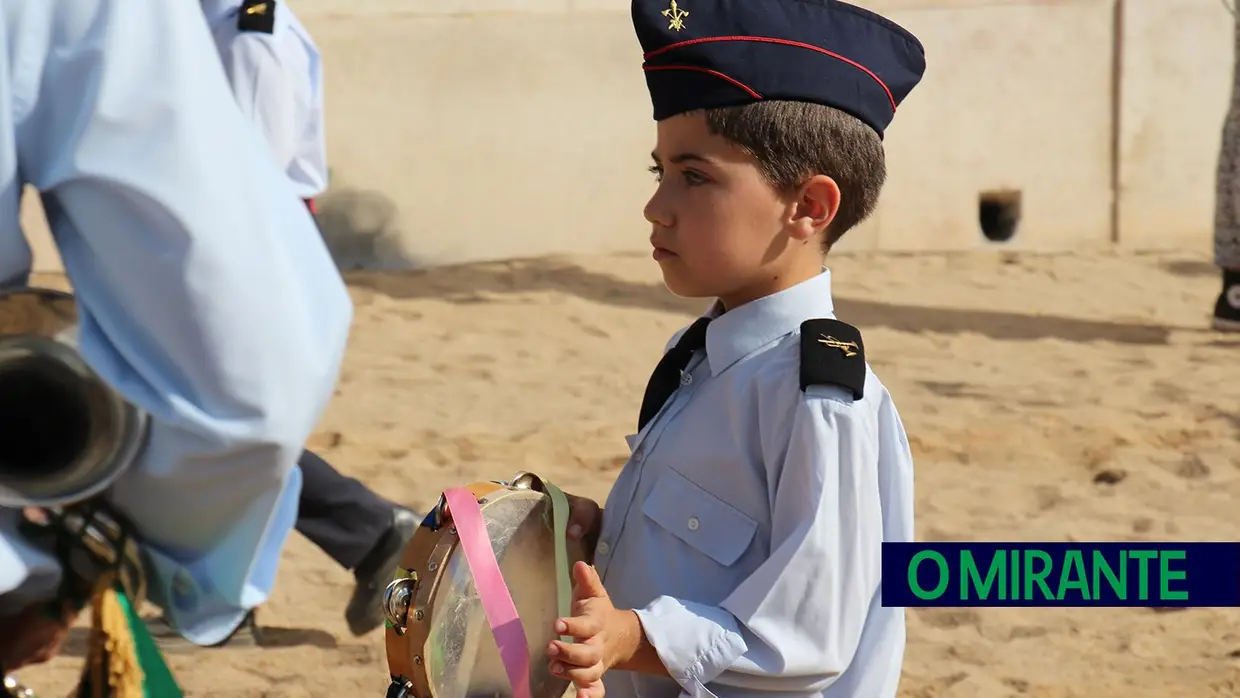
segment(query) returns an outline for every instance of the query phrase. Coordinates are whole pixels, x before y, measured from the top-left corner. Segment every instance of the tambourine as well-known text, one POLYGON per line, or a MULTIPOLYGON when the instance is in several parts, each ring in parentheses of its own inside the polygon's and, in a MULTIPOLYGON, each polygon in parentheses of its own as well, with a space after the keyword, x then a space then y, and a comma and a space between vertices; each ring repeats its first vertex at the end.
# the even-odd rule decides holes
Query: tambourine
POLYGON ((5 674, 3 677, 3 682, 0 696, 7 698, 36 698, 36 695, 32 689, 22 684, 18 678, 13 675, 5 674))
POLYGON ((386 652, 391 680, 387 698, 561 698, 571 682, 550 674, 546 648, 555 637, 554 620, 571 614, 571 565, 584 558, 583 545, 566 537, 569 506, 561 490, 533 474, 520 473, 509 482, 481 482, 445 491, 405 548, 395 577, 384 592, 386 652))

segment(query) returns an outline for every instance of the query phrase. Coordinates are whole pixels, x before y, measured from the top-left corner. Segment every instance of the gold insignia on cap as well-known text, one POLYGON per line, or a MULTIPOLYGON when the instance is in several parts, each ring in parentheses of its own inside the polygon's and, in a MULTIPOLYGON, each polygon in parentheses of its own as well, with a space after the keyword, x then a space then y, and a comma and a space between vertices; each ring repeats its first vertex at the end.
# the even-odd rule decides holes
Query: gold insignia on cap
POLYGON ((266 14, 269 5, 265 2, 260 4, 255 5, 245 8, 245 13, 248 15, 262 15, 266 14))
POLYGON ((849 357, 856 356, 858 347, 857 342, 847 342, 839 340, 832 336, 824 335, 816 341, 828 347, 838 349, 843 352, 845 357, 849 357))
POLYGON ((669 19, 669 30, 682 31, 685 27, 684 18, 688 16, 689 12, 678 7, 676 0, 670 0, 670 8, 661 12, 661 14, 669 19))

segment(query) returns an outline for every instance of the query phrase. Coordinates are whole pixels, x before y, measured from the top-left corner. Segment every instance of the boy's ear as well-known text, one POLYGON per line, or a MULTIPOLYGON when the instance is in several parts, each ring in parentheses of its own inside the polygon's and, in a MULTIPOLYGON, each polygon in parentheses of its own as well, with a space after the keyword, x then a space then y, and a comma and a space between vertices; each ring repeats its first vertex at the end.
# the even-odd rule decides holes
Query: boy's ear
POLYGON ((798 239, 807 239, 824 231, 837 215, 841 201, 841 194, 838 184, 830 177, 820 174, 812 177, 803 184, 798 191, 795 209, 793 215, 792 236, 798 239))

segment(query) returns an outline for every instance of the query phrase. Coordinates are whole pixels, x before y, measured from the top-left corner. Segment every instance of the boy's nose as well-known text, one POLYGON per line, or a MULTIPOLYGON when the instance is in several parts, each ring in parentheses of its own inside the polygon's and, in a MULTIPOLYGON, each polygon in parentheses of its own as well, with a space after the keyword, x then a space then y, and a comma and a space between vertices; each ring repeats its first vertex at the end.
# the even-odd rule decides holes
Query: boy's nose
POLYGON ((643 209, 645 219, 653 225, 665 227, 671 227, 674 222, 674 218, 660 194, 660 190, 656 190, 643 209))

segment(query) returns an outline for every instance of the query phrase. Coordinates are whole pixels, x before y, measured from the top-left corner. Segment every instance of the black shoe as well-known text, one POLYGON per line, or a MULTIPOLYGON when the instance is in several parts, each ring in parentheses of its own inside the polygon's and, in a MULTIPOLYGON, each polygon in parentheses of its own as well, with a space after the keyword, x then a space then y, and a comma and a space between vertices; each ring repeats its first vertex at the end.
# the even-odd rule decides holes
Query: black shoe
POLYGON ((1240 332, 1240 284, 1227 286, 1219 295, 1214 310, 1212 327, 1216 330, 1227 332, 1240 332))
POLYGON ((345 616, 351 632, 360 637, 383 625, 385 616, 382 606, 382 596, 399 563, 400 556, 420 523, 419 519, 408 509, 399 506, 394 510, 392 524, 373 549, 353 571, 357 582, 354 592, 346 608, 345 616))
POLYGON ((148 630, 162 652, 170 655, 203 649, 224 648, 250 648, 262 646, 262 633, 256 621, 256 612, 252 609, 244 618, 239 626, 227 637, 221 641, 209 646, 201 646, 191 642, 180 635, 165 615, 147 622, 148 630))

